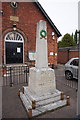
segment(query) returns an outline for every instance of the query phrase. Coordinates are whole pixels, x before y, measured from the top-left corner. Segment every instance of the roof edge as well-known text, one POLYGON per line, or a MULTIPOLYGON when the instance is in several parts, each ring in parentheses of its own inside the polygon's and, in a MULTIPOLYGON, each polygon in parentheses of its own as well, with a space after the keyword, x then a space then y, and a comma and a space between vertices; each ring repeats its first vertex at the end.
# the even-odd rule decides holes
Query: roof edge
POLYGON ((59 31, 50 18, 41 5, 38 1, 39 0, 35 0, 36 3, 39 8, 47 19, 51 25, 54 29, 54 30, 57 34, 58 37, 62 36, 60 32, 59 31))

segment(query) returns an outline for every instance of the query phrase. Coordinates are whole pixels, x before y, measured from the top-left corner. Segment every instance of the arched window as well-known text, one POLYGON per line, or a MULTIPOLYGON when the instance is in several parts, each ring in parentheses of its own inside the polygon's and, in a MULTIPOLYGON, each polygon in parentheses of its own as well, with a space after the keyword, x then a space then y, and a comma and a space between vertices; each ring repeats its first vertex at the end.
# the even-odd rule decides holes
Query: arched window
POLYGON ((7 33, 5 37, 5 41, 8 42, 25 42, 22 40, 24 40, 22 35, 20 33, 13 31, 8 33, 7 33))

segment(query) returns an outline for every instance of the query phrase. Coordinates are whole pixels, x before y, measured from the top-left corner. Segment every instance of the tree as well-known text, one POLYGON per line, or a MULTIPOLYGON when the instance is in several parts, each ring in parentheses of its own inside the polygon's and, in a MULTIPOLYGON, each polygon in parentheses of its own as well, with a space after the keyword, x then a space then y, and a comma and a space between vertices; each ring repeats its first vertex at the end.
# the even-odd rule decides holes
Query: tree
POLYGON ((64 35, 61 41, 58 42, 58 46, 59 48, 64 47, 68 47, 76 45, 76 43, 72 36, 71 35, 67 33, 67 34, 64 35))
POLYGON ((58 44, 58 48, 61 48, 62 46, 62 41, 59 41, 58 44))
POLYGON ((76 30, 74 35, 74 39, 77 45, 77 30, 76 30))
POLYGON ((72 37, 74 40, 74 36, 72 32, 72 37))

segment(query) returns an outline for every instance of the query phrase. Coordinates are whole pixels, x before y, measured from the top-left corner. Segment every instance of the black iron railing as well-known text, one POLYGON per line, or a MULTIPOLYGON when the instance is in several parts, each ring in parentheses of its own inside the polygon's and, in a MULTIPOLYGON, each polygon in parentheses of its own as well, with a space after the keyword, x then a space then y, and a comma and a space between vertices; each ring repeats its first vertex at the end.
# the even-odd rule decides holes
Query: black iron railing
POLYGON ((28 83, 29 67, 25 65, 23 66, 3 66, 2 69, 3 82, 3 86, 7 86, 8 85, 12 87, 13 85, 23 83, 28 83))

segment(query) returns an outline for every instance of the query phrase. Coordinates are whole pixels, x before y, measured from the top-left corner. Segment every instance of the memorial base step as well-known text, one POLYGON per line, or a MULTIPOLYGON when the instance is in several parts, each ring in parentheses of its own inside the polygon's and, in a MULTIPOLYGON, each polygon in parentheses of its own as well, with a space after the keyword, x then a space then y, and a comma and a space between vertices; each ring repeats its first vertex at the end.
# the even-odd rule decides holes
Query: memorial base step
POLYGON ((32 91, 27 87, 23 87, 22 91, 19 91, 19 92, 18 96, 19 95, 21 100, 23 104, 26 109, 29 116, 30 117, 38 116, 39 115, 45 113, 49 111, 54 110, 56 109, 70 104, 70 98, 65 96, 61 91, 57 90, 54 92, 50 92, 45 94, 45 93, 41 95, 38 95, 32 91))

